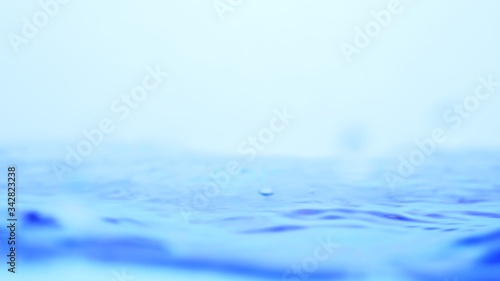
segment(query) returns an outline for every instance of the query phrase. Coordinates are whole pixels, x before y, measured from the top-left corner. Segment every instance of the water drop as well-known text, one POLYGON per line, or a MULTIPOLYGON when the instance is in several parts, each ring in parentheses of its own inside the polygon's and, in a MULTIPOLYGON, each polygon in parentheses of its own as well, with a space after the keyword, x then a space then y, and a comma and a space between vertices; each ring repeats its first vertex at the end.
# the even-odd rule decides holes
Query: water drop
POLYGON ((272 190, 268 188, 263 188, 261 189, 260 189, 259 193, 264 196, 270 196, 274 194, 273 190, 272 190))

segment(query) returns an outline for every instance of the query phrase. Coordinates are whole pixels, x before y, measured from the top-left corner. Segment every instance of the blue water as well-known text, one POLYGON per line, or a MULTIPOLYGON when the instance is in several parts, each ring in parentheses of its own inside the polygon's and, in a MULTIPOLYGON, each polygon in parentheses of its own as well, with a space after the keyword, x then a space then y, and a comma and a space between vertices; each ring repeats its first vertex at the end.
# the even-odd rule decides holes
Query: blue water
MULTIPOLYGON (((2 266, 0 273, 1 280, 104 280, 108 281, 151 280, 414 280, 428 281, 452 280, 499 281, 500 275, 500 154, 493 152, 477 152, 434 155, 400 186, 390 188, 385 181, 384 172, 398 163, 393 159, 371 161, 367 169, 346 168, 346 163, 335 159, 258 158, 251 162, 238 160, 244 166, 240 174, 230 178, 229 184, 207 200, 201 197, 212 172, 223 171, 230 158, 156 153, 152 148, 144 151, 128 149, 93 154, 59 183, 49 164, 56 158, 28 157, 3 152, 6 160, 18 166, 18 266, 15 278, 2 266)), ((7 245, 2 238, 0 249, 5 254, 7 245)), ((7 237, 6 229, 1 227, 0 237, 7 237)), ((3 186, 1 198, 6 194, 3 186)))

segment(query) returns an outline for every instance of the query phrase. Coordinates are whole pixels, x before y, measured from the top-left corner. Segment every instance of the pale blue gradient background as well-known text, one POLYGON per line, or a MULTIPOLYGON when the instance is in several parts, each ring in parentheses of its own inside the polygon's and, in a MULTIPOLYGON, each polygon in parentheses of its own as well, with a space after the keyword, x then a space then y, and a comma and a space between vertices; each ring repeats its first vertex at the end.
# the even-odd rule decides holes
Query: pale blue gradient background
MULTIPOLYGON (((22 16, 30 17, 40 9, 34 1, 3 1, 0 15, 0 71, 2 142, 6 144, 31 142, 61 144, 54 152, 61 154, 65 144, 73 145, 83 138, 81 130, 96 127, 100 119, 111 114, 109 104, 141 81, 146 66, 158 64, 174 75, 148 98, 105 142, 106 146, 121 142, 153 142, 196 152, 235 154, 238 144, 267 124, 273 108, 287 105, 299 116, 288 130, 265 149, 264 154, 282 154, 304 156, 325 156, 343 153, 352 139, 358 141, 357 152, 364 156, 381 155, 392 157, 412 149, 414 139, 428 136, 433 129, 443 125, 440 115, 454 103, 473 93, 480 75, 493 74, 499 81, 500 39, 498 35, 500 2, 496 1, 401 1, 403 9, 370 45, 348 65, 338 45, 342 40, 352 44, 355 27, 363 27, 372 17, 369 12, 384 9, 389 1, 245 1, 221 22, 209 1, 71 1, 26 45, 21 46, 19 54, 14 53, 7 38, 9 32, 20 33, 22 16)), ((500 147, 500 99, 497 92, 443 145, 442 149, 495 148, 500 147)))

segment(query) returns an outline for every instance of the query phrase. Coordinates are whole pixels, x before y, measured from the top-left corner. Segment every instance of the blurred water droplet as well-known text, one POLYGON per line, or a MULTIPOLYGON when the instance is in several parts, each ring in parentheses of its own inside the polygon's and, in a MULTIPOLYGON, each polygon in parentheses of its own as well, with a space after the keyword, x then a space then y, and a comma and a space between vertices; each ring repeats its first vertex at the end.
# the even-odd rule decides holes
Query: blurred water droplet
POLYGON ((259 193, 264 196, 270 196, 274 194, 273 190, 272 190, 268 188, 262 188, 264 189, 260 189, 259 193))

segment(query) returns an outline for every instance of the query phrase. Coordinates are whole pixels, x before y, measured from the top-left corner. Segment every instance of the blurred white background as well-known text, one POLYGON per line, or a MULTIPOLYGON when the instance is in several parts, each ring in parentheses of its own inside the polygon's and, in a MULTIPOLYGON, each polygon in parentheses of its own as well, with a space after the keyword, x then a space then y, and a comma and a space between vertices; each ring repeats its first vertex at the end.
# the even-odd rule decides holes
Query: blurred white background
MULTIPOLYGON (((435 127, 445 127, 441 114, 474 92, 480 75, 492 75, 500 82, 499 2, 494 0, 476 1, 401 1, 401 12, 393 16, 389 25, 348 63, 338 45, 342 42, 352 44, 356 28, 364 28, 373 18, 370 12, 385 9, 390 1, 301 1, 295 0, 245 1, 224 15, 222 22, 210 1, 96 1, 68 1, 28 43, 20 45, 16 54, 9 40, 10 32, 22 35, 23 17, 30 19, 41 9, 37 2, 2 0, 0 15, 0 71, 2 143, 61 143, 61 149, 82 139, 82 130, 96 128, 102 118, 114 116, 109 105, 141 82, 148 66, 158 66, 173 74, 125 120, 116 119, 116 130, 106 137, 106 146, 115 143, 156 143, 197 152, 236 154, 239 143, 268 125, 273 109, 288 106, 298 117, 262 153, 313 157, 335 155, 351 151, 369 156, 403 152, 412 147, 414 138, 428 137, 435 127)), ((453 132, 443 147, 452 149, 500 147, 500 90, 480 106, 458 131, 453 132)))

